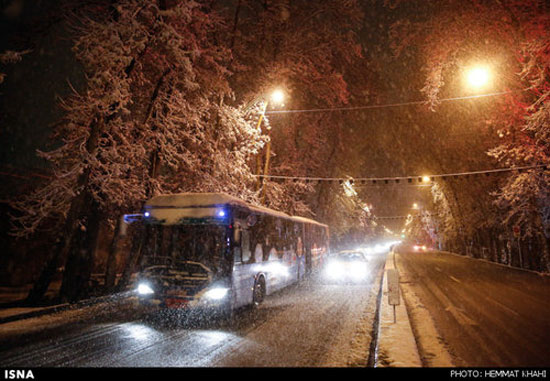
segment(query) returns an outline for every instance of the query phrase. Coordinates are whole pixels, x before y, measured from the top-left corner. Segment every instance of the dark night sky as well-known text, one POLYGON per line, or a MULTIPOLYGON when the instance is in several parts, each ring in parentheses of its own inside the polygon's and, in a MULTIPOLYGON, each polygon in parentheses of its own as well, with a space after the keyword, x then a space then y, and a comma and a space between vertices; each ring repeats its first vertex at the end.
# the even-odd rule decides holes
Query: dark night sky
MULTIPOLYGON (((11 171, 44 167, 43 161, 36 157, 35 150, 47 147, 51 127, 62 114, 57 107, 57 98, 66 95, 69 90, 68 81, 77 88, 81 82, 81 72, 70 51, 71 42, 66 39, 58 8, 63 1, 48 1, 2 0, 0 4, 0 31, 3 36, 0 49, 33 49, 19 64, 4 67, 7 77, 1 87, 0 122, 4 143, 0 148, 0 166, 11 171)), ((358 151, 363 162, 359 163, 360 172, 352 175, 365 177, 402 176, 412 175, 442 169, 432 163, 435 158, 423 156, 422 147, 412 146, 409 139, 416 134, 423 134, 424 123, 438 123, 437 118, 426 119, 427 112, 417 106, 361 111, 361 125, 352 129, 350 133, 362 138, 361 143, 349 148, 358 151)), ((412 53, 396 59, 390 49, 388 32, 391 24, 402 17, 415 18, 428 16, 425 6, 420 13, 417 2, 407 2, 395 10, 388 9, 382 0, 364 0, 363 4, 365 13, 365 23, 361 36, 370 70, 377 70, 376 103, 394 103, 423 99, 420 90, 423 79, 418 60, 412 53)), ((408 213, 412 202, 427 200, 430 191, 424 188, 402 186, 398 187, 365 187, 361 193, 366 202, 375 205, 374 213, 380 216, 402 215, 408 213)), ((388 226, 393 229, 399 229, 403 221, 389 221, 388 226)))
POLYGON ((4 69, 7 76, 1 88, 2 100, 0 111, 0 122, 6 143, 0 147, 0 163, 17 168, 39 168, 44 166, 44 162, 36 157, 35 150, 47 148, 52 127, 62 114, 57 106, 59 98, 69 93, 69 82, 76 87, 81 83, 81 75, 78 64, 70 53, 71 41, 65 38, 63 24, 57 14, 58 3, 54 1, 49 2, 41 1, 34 2, 17 0, 12 2, 4 1, 0 22, 0 33, 8 37, 1 42, 0 50, 32 50, 16 65, 6 65, 4 69))

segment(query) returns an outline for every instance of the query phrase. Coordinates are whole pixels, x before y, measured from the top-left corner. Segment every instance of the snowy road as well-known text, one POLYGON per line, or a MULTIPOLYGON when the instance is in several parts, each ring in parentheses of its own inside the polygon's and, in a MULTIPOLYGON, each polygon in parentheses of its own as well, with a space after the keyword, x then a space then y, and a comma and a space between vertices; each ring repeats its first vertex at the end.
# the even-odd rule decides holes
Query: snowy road
POLYGON ((367 283, 360 285, 344 285, 330 284, 313 278, 269 297, 256 311, 239 311, 234 324, 192 322, 183 324, 174 324, 173 320, 147 315, 138 319, 129 317, 133 314, 122 311, 119 315, 97 318, 92 321, 60 326, 49 330, 15 337, 1 338, 0 363, 4 366, 99 367, 276 367, 367 366, 381 273, 386 255, 371 257, 371 273, 367 283))
MULTIPOLYGON (((418 296, 422 305, 421 309, 427 308, 441 337, 446 344, 456 366, 480 367, 548 367, 550 363, 550 277, 531 272, 519 270, 496 264, 447 253, 437 252, 416 253, 403 251, 397 255, 397 265, 405 285, 418 296)), ((424 356, 435 356, 437 353, 423 353, 424 356)), ((422 330, 421 323, 417 323, 417 331, 422 330)))

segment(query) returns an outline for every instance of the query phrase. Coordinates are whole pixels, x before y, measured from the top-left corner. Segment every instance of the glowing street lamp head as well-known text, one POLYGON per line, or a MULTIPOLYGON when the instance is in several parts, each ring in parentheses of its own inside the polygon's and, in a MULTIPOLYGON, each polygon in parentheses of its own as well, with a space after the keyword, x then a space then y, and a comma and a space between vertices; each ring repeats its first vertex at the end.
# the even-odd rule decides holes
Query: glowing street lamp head
POLYGON ((271 95, 271 101, 276 104, 281 104, 284 100, 285 96, 282 90, 278 89, 274 91, 273 92, 271 95))
POLYGON ((430 182, 430 177, 428 176, 423 176, 422 178, 422 182, 426 183, 430 182))
POLYGON ((473 68, 468 71, 466 78, 469 86, 473 88, 479 89, 489 84, 490 76, 490 70, 486 67, 479 66, 473 68))

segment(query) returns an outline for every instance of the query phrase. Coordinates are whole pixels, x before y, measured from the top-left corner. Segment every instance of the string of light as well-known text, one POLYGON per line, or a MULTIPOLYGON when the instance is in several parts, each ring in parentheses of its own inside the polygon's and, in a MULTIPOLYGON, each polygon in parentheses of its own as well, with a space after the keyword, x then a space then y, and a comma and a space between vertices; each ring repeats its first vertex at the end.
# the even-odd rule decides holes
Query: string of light
POLYGON ((444 180, 455 177, 464 177, 495 174, 508 172, 532 170, 533 169, 548 169, 548 165, 544 164, 502 168, 464 172, 427 175, 415 175, 395 177, 376 177, 372 178, 368 177, 353 178, 347 177, 320 177, 298 176, 272 175, 257 174, 253 176, 275 180, 285 180, 309 182, 336 182, 342 184, 345 182, 352 185, 379 184, 401 183, 408 184, 412 184, 416 182, 425 184, 433 181, 437 178, 444 180))

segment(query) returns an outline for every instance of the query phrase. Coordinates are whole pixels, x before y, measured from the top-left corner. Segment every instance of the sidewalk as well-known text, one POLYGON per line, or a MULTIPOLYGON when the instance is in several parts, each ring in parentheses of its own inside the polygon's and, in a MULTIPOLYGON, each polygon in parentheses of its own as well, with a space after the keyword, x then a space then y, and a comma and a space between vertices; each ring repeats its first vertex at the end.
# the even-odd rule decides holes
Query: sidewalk
MULTIPOLYGON (((397 323, 393 325, 393 307, 388 304, 387 294, 381 303, 380 336, 385 335, 386 337, 380 340, 381 353, 390 353, 390 361, 386 361, 382 355, 380 366, 394 366, 451 368, 456 366, 443 339, 438 332, 432 317, 428 310, 422 303, 414 291, 415 282, 399 263, 399 253, 391 252, 387 256, 386 269, 397 269, 399 274, 400 305, 396 307, 397 317, 397 323), (383 315, 386 320, 383 324, 383 315)), ((385 278, 384 283, 384 292, 387 293, 387 283, 385 278)))
MULTIPOLYGON (((111 303, 115 301, 119 302, 129 297, 131 293, 128 291, 110 295, 89 298, 75 303, 63 303, 33 307, 24 306, 24 301, 32 285, 17 287, 0 287, 0 324, 3 324, 20 320, 52 314, 69 310, 76 310, 96 305, 105 302, 111 303)), ((56 295, 62 281, 58 281, 51 284, 46 294, 46 297, 56 295)))
MULTIPOLYGON (((420 336, 427 336, 429 341, 437 335, 430 316, 420 315, 427 312, 419 303, 413 292, 406 286, 407 274, 399 273, 399 305, 395 305, 395 324, 393 306, 389 304, 387 270, 401 270, 395 266, 395 252, 389 252, 386 259, 385 268, 382 280, 382 292, 379 309, 379 316, 378 337, 374 362, 374 367, 392 367, 453 366, 446 356, 440 361, 423 363, 420 356, 419 347, 425 342, 425 338, 419 338, 419 344, 415 337, 407 307, 408 305, 415 316, 416 325, 420 327, 420 336), (418 323, 419 317, 423 323, 418 323)), ((103 312, 107 309, 126 303, 134 303, 131 291, 85 300, 72 304, 68 303, 44 307, 25 308, 21 307, 2 308, 6 303, 24 299, 28 290, 24 288, 17 290, 5 288, 0 288, 0 324, 21 321, 18 325, 31 328, 35 323, 48 324, 66 321, 67 318, 74 319, 84 316, 103 312), (30 319, 49 314, 47 321, 30 319)))
POLYGON ((394 265, 394 252, 390 251, 387 257, 384 274, 382 282, 383 291, 379 314, 379 326, 378 341, 376 353, 375 367, 422 367, 422 363, 405 304, 403 298, 403 294, 400 289, 400 298, 399 305, 395 305, 395 324, 394 321, 394 315, 393 306, 389 304, 388 297, 388 283, 387 270, 396 269, 394 265))
MULTIPOLYGON (((0 324, 21 319, 28 315, 31 316, 35 315, 37 316, 42 313, 50 313, 46 311, 54 312, 54 308, 63 306, 48 306, 26 307, 23 303, 32 286, 30 283, 29 285, 17 287, 0 287, 0 324)), ((52 283, 46 294, 46 298, 55 295, 56 291, 60 287, 60 282, 52 282, 52 283)))

